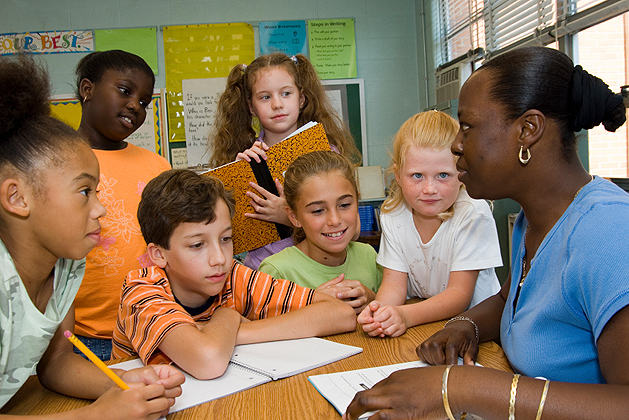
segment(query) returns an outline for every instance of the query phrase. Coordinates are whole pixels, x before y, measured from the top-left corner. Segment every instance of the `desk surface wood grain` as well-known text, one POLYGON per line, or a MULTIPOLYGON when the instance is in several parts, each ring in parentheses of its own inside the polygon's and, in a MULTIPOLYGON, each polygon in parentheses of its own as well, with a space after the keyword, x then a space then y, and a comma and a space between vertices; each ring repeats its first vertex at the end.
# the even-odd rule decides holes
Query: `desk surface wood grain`
MULTIPOLYGON (((167 420, 240 419, 273 420, 282 419, 340 419, 339 414, 316 390, 307 380, 308 376, 384 365, 417 360, 415 350, 418 345, 444 325, 442 321, 411 328, 402 337, 378 339, 367 336, 359 327, 353 332, 331 336, 326 338, 339 343, 362 347, 362 353, 304 373, 262 385, 245 391, 169 415, 167 420)), ((66 411, 89 404, 89 401, 66 397, 44 389, 39 383, 36 377, 31 377, 15 396, 0 410, 0 414, 31 415, 56 413, 66 411)), ((507 371, 512 371, 502 350, 496 343, 482 343, 477 362, 485 366, 507 371)))

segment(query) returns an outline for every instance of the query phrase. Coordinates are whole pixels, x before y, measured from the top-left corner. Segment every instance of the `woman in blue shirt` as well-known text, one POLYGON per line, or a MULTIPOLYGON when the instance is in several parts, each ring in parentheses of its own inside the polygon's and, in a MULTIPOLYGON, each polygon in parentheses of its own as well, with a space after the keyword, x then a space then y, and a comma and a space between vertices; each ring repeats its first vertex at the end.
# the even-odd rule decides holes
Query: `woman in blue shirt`
POLYGON ((585 72, 564 54, 545 47, 515 49, 486 62, 462 87, 459 103, 460 131, 451 149, 458 157, 457 170, 471 197, 491 199, 512 198, 523 207, 514 227, 511 274, 499 293, 452 320, 417 349, 420 360, 441 366, 397 372, 368 391, 357 394, 344 417, 352 420, 365 411, 383 410, 371 418, 453 418, 459 413, 470 412, 487 419, 520 419, 625 418, 629 412, 629 215, 629 195, 609 182, 588 174, 577 157, 575 132, 603 124, 608 131, 615 131, 626 119, 622 97, 612 93, 603 81, 585 72), (500 342, 517 375, 474 366, 479 341, 495 340, 500 342), (468 366, 454 366, 460 356, 468 366))

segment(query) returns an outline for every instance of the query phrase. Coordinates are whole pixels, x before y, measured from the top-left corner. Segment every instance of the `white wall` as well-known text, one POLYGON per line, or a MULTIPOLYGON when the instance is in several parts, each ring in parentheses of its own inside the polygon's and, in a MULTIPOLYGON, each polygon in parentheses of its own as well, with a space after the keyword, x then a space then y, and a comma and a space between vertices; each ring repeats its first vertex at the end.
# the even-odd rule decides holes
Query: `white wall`
MULTIPOLYGON (((104 29, 212 23, 247 22, 257 26, 258 21, 339 18, 355 18, 358 77, 365 79, 366 116, 369 164, 388 166, 387 150, 393 136, 403 121, 425 107, 424 75, 419 75, 418 62, 424 58, 417 54, 422 51, 421 28, 416 22, 421 0, 248 0, 118 0, 3 0, 0 6, 0 33, 70 29, 104 29)), ((83 54, 50 54, 42 56, 48 66, 55 94, 72 92, 75 81, 74 69, 83 54)), ((161 32, 158 32, 158 58, 160 65, 155 87, 165 87, 161 32)), ((434 77, 434 69, 429 69, 428 74, 434 77)))

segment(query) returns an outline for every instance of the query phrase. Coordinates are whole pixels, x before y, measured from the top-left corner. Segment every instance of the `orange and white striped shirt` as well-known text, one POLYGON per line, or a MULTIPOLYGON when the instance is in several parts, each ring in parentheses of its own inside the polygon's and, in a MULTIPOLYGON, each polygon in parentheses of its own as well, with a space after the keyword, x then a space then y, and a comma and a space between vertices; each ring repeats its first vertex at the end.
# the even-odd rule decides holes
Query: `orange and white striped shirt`
POLYGON ((286 280, 275 279, 267 274, 252 270, 234 260, 230 274, 221 292, 206 310, 199 314, 192 316, 176 301, 166 274, 163 270, 155 266, 130 272, 124 282, 116 327, 113 336, 112 359, 138 355, 145 364, 170 363, 170 359, 158 349, 163 339, 176 326, 207 322, 218 307, 227 307, 235 310, 251 321, 279 315, 311 304, 315 291, 286 280))

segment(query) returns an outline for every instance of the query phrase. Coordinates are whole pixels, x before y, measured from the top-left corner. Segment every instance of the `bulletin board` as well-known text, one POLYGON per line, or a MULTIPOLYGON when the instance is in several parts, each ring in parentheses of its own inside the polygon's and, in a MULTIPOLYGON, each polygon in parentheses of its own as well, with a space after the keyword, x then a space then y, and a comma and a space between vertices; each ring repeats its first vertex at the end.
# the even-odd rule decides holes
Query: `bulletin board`
MULTIPOLYGON (((226 24, 215 24, 168 26, 163 28, 165 71, 168 111, 169 145, 173 159, 173 167, 175 161, 194 161, 186 156, 186 132, 184 114, 183 80, 206 78, 226 77, 235 65, 241 63, 249 63, 255 59, 255 43, 253 26, 245 23, 230 23, 226 24)), ((209 155, 205 161, 209 162, 209 155)))
POLYGON ((362 154, 363 166, 368 166, 368 154, 365 109, 364 84, 364 79, 339 79, 337 80, 322 80, 322 83, 334 107, 338 114, 349 127, 354 139, 356 147, 362 154))
POLYGON ((103 51, 115 49, 123 50, 137 55, 144 59, 156 75, 158 74, 157 34, 157 28, 152 27, 146 28, 128 28, 120 29, 94 30, 95 45, 96 51, 103 51))
MULTIPOLYGON (((168 147, 166 139, 164 138, 167 131, 165 113, 165 91, 162 89, 155 89, 151 103, 147 109, 147 116, 142 126, 126 139, 128 142, 156 153, 166 158, 168 155, 168 147)), ((52 116, 64 122, 72 127, 76 130, 80 125, 82 110, 79 100, 72 95, 56 95, 51 100, 51 108, 52 116)))

